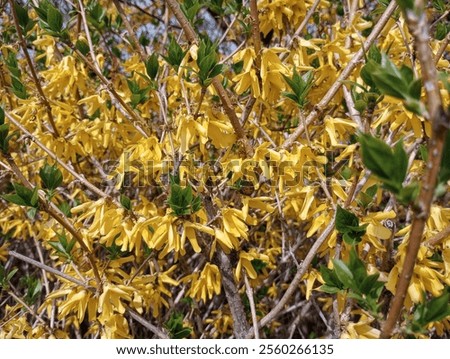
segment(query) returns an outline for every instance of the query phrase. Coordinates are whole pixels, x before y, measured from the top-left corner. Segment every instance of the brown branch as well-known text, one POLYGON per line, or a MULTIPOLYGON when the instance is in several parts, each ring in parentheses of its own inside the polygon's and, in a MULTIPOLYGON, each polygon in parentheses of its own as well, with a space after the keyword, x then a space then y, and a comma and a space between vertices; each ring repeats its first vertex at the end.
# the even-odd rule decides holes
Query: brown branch
POLYGON ((43 324, 47 332, 51 333, 52 331, 49 326, 45 321, 45 320, 40 317, 35 311, 34 309, 33 309, 25 302, 11 290, 7 292, 14 300, 20 304, 34 317, 42 324, 43 324))
POLYGON ((442 241, 450 236, 450 225, 448 225, 448 226, 425 242, 425 244, 430 246, 434 246, 442 242, 442 241))
POLYGON ((435 188, 439 172, 443 148, 447 129, 450 124, 450 119, 443 109, 438 83, 438 79, 432 52, 429 46, 429 29, 423 1, 417 0, 414 5, 414 10, 406 10, 404 14, 409 29, 415 40, 416 53, 421 65, 423 82, 427 100, 427 110, 433 131, 429 146, 427 168, 424 175, 417 205, 413 207, 414 211, 414 216, 410 232, 409 241, 402 269, 388 315, 381 332, 381 338, 390 338, 401 313, 406 295, 414 269, 418 252, 420 247, 426 222, 429 216, 435 188))
MULTIPOLYGON (((254 151, 240 123, 235 111, 231 100, 218 77, 216 77, 212 80, 212 84, 221 100, 225 111, 238 138, 243 144, 247 156, 253 156, 254 151)), ((177 0, 165 0, 167 4, 179 22, 190 44, 198 44, 198 38, 192 26, 181 10, 177 0)))
MULTIPOLYGON (((282 313, 284 308, 293 295, 297 292, 300 283, 302 279, 316 255, 319 249, 328 238, 334 229, 335 221, 335 217, 332 219, 319 237, 314 243, 301 263, 297 267, 297 272, 292 281, 289 285, 288 288, 280 300, 265 317, 262 318, 258 324, 258 328, 261 328, 273 321, 282 313)), ((356 177, 354 183, 349 190, 347 194, 347 198, 344 204, 344 208, 348 207, 367 181, 368 176, 366 176, 357 182, 356 177)), ((249 330, 247 333, 246 338, 252 338, 254 334, 254 330, 249 330)))
MULTIPOLYGON (((40 209, 46 212, 65 228, 75 239, 85 253, 92 269, 97 285, 98 292, 100 291, 102 282, 92 253, 84 242, 84 240, 79 232, 63 213, 52 203, 43 196, 39 196, 40 209)), ((24 176, 20 169, 19 169, 11 155, 8 153, 3 155, 14 173, 20 180, 24 186, 34 191, 35 188, 24 176)))
MULTIPOLYGON (((293 279, 288 288, 282 297, 277 304, 273 307, 271 311, 258 322, 258 327, 261 328, 265 326, 277 318, 280 313, 291 298, 293 294, 294 294, 298 291, 298 287, 309 266, 316 255, 318 250, 332 232, 334 229, 335 219, 333 218, 317 240, 316 240, 306 256, 300 265, 298 266, 296 274, 293 279)), ((252 338, 254 335, 254 330, 252 329, 247 332, 246 338, 252 338)))
MULTIPOLYGON (((296 30, 294 34, 289 41, 286 46, 286 48, 291 49, 294 44, 294 40, 298 38, 315 12, 317 7, 319 4, 321 0, 315 0, 315 1, 309 9, 303 20, 299 26, 296 30)), ((280 58, 282 61, 286 59, 289 54, 289 52, 284 52, 286 53, 281 54, 280 58)))
MULTIPOLYGON (((385 11, 376 24, 361 48, 354 56, 341 73, 338 78, 319 102, 310 113, 305 120, 305 125, 308 126, 318 118, 328 104, 334 97, 343 84, 343 81, 347 79, 358 65, 369 47, 373 44, 378 37, 396 8, 396 2, 391 2, 388 6, 385 11)), ((282 149, 289 149, 300 135, 304 132, 305 126, 300 125, 297 128, 282 145, 282 149)))
POLYGON ((255 61, 257 69, 258 67, 258 73, 261 68, 261 50, 262 50, 260 34, 260 29, 258 11, 257 4, 257 0, 250 0, 250 13, 252 25, 252 33, 256 58, 255 61))
MULTIPOLYGON (((219 267, 222 278, 222 284, 233 319, 233 331, 236 339, 244 339, 248 330, 248 325, 245 312, 239 291, 234 279, 233 268, 228 257, 220 247, 216 251, 216 258, 219 263, 219 267)), ((252 332, 254 334, 253 329, 252 332)))
POLYGON ((94 292, 94 288, 71 276, 35 260, 11 250, 7 253, 11 256, 28 263, 41 269, 49 273, 51 273, 77 285, 94 292))
POLYGON ((53 118, 52 111, 50 104, 41 86, 40 81, 36 72, 34 64, 28 52, 27 45, 22 33, 16 11, 14 7, 14 0, 8 0, 10 4, 14 25, 19 39, 20 45, 23 51, 31 73, 33 81, 37 89, 39 96, 40 101, 44 104, 48 118, 52 128, 52 133, 54 137, 59 137, 59 133, 53 118))
POLYGON ((246 274, 244 274, 245 285, 246 289, 246 293, 248 298, 251 311, 252 320, 254 333, 254 337, 255 339, 259 339, 259 334, 257 322, 257 318, 255 302, 253 294, 253 290, 246 274))
POLYGON ((134 31, 122 7, 121 3, 117 0, 113 0, 113 2, 118 11, 118 12, 122 19, 124 23, 128 33, 131 38, 132 41, 131 41, 134 48, 138 53, 141 60, 141 61, 145 61, 145 57, 146 57, 142 49, 134 31))
MULTIPOLYGON (((70 166, 61 160, 54 152, 49 149, 38 139, 10 114, 4 110, 6 116, 10 122, 14 124, 21 132, 25 134, 40 148, 45 152, 60 165, 67 171, 84 185, 88 189, 102 198, 111 199, 111 197, 107 194, 88 181, 85 177, 79 174, 70 166)), ((117 205, 120 206, 120 205, 117 201, 117 205)))
MULTIPOLYGON (((222 278, 222 286, 224 290, 226 299, 230 309, 233 320, 233 331, 236 339, 241 339, 245 338, 248 328, 248 324, 246 319, 246 315, 241 297, 240 296, 237 285, 234 278, 233 268, 229 258, 219 246, 215 253, 214 260, 218 265, 222 278)), ((204 203, 206 211, 210 220, 216 217, 215 214, 217 212, 211 199, 209 196, 205 198, 204 203)), ((207 249, 206 253, 210 251, 207 249)))
MULTIPOLYGON (((114 105, 121 111, 122 109, 133 119, 130 121, 137 131, 147 139, 150 135, 147 129, 148 125, 146 123, 122 98, 117 92, 110 81, 103 75, 96 57, 94 51, 86 16, 85 9, 81 0, 78 0, 79 8, 82 18, 89 49, 89 53, 92 61, 92 63, 72 44, 64 44, 67 46, 78 55, 91 70, 94 71, 97 76, 105 86, 106 89, 109 94, 114 105), (117 107, 116 101, 121 105, 117 107)), ((124 115, 126 119, 129 120, 128 116, 124 115)))
POLYGON ((446 37, 443 41, 435 56, 435 64, 437 65, 440 59, 444 53, 446 49, 449 44, 450 40, 450 32, 449 32, 446 37))
POLYGON ((127 309, 128 314, 135 320, 143 326, 159 337, 161 339, 169 339, 169 336, 166 334, 160 329, 149 322, 137 313, 130 309, 127 309))

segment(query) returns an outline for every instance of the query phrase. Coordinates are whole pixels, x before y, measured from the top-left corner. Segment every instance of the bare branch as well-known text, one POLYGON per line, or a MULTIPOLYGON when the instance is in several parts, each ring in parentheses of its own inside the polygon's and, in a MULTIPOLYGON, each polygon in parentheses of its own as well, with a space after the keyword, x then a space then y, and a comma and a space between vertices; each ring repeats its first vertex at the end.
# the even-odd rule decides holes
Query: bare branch
MULTIPOLYGON (((363 58, 364 55, 367 50, 376 40, 387 23, 397 6, 395 2, 391 2, 388 6, 385 11, 376 24, 367 39, 364 43, 361 48, 354 56, 341 73, 337 79, 324 96, 305 119, 305 125, 309 126, 312 122, 318 118, 328 104, 334 97, 343 84, 343 81, 347 79, 363 58)), ((288 138, 282 145, 282 149, 289 149, 300 135, 304 132, 305 126, 300 125, 288 138)))
POLYGON ((440 94, 436 69, 432 52, 429 46, 429 29, 423 1, 417 0, 414 5, 414 9, 408 10, 404 13, 409 30, 414 37, 416 52, 421 64, 423 82, 427 98, 427 111, 430 117, 433 132, 429 145, 429 155, 418 201, 418 205, 413 207, 415 215, 411 227, 408 246, 402 269, 388 315, 381 332, 381 338, 390 338, 399 318, 414 269, 426 222, 429 216, 435 188, 439 172, 443 148, 447 130, 450 124, 450 118, 444 111, 440 94))

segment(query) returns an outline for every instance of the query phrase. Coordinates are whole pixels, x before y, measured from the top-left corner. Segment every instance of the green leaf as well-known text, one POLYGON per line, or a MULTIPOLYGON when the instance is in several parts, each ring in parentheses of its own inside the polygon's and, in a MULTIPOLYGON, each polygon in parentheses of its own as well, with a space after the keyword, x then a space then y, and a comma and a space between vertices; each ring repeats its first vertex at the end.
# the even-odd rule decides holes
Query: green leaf
POLYGON ((224 65, 218 64, 217 44, 213 43, 207 38, 204 39, 201 39, 198 50, 197 55, 197 65, 199 69, 197 74, 199 79, 200 84, 204 87, 208 87, 213 78, 221 73, 224 65))
POLYGON ((183 317, 184 317, 182 313, 175 312, 170 315, 169 321, 168 319, 164 324, 164 327, 168 330, 169 334, 169 336, 173 339, 181 339, 187 337, 191 333, 192 329, 183 325, 183 317))
MULTIPOLYGON (((16 2, 13 3, 15 11, 16 12, 19 24, 22 29, 23 30, 27 29, 28 24, 30 20, 28 15, 28 11, 23 7, 16 2)), ((26 31, 25 34, 26 36, 26 31)))
POLYGON ((53 5, 49 4, 47 10, 47 23, 49 27, 52 31, 56 33, 60 33, 62 29, 63 22, 63 18, 61 12, 56 8, 53 5))
POLYGON ((332 286, 325 284, 319 287, 320 291, 331 294, 336 294, 343 290, 337 287, 332 286))
POLYGON ((356 288, 356 284, 354 280, 354 277, 352 273, 345 263, 340 260, 335 259, 333 260, 332 261, 334 266, 334 270, 336 274, 336 275, 340 281, 344 286, 347 289, 352 289, 356 288))
POLYGON ((36 217, 37 212, 37 208, 32 207, 27 210, 27 214, 28 218, 33 219, 36 217))
POLYGON ((381 283, 381 286, 385 286, 383 282, 378 282, 379 275, 378 273, 372 275, 366 276, 362 282, 359 286, 361 293, 365 294, 369 294, 373 289, 377 290, 381 283))
POLYGON ((153 80, 155 80, 157 76, 159 68, 158 55, 157 53, 154 53, 150 56, 149 56, 145 62, 146 71, 148 76, 153 80))
POLYGON ((18 270, 18 268, 14 268, 7 274, 6 279, 9 282, 16 273, 18 270))
POLYGON ((39 279, 36 278, 31 276, 25 276, 20 279, 20 283, 21 285, 26 287, 26 294, 24 298, 25 302, 30 305, 35 304, 42 291, 42 285, 39 279))
POLYGON ((13 76, 12 75, 11 80, 12 90, 15 96, 16 95, 18 98, 23 99, 27 99, 28 97, 28 93, 27 93, 25 85, 17 78, 13 76))
POLYGON ((231 65, 232 68, 235 73, 237 74, 241 73, 243 69, 244 61, 242 60, 240 61, 239 61, 231 65))
POLYGON ((450 315, 450 293, 446 292, 438 297, 434 298, 427 303, 426 308, 427 308, 426 313, 425 320, 429 323, 442 320, 443 319, 450 315))
POLYGON ((293 92, 292 93, 288 92, 283 93, 283 97, 284 96, 290 99, 296 103, 299 108, 302 108, 308 103, 306 98, 313 84, 313 71, 308 71, 301 77, 294 67, 293 75, 291 79, 283 74, 283 77, 293 92))
POLYGON ((348 227, 351 226, 357 226, 359 225, 359 221, 357 217, 351 212, 344 209, 340 206, 338 205, 336 213, 336 228, 340 233, 344 233, 348 231, 348 227))
POLYGON ((128 210, 131 210, 132 208, 131 202, 130 198, 123 194, 121 194, 120 197, 120 202, 123 207, 128 210))
POLYGON ((58 207, 60 210, 66 217, 71 218, 72 216, 71 211, 71 207, 69 203, 65 201, 63 201, 58 207))
POLYGON ((367 225, 359 226, 359 219, 352 213, 339 206, 338 205, 336 215, 336 230, 343 235, 343 239, 345 243, 352 245, 359 243, 361 241, 361 237, 365 234, 367 225))
POLYGON ((267 263, 259 259, 255 259, 251 260, 252 267, 254 268, 256 272, 261 273, 263 269, 267 266, 267 263))
POLYGON ((39 2, 39 6, 33 6, 33 7, 36 12, 38 16, 42 21, 47 22, 47 13, 49 5, 51 6, 50 2, 48 0, 44 0, 39 2))
POLYGON ((397 3, 402 10, 403 11, 409 10, 413 10, 414 8, 414 0, 396 0, 397 3))
POLYGON ((89 50, 89 46, 87 42, 83 40, 77 40, 76 44, 75 45, 76 49, 77 49, 85 56, 89 53, 90 49, 89 50))
POLYGON ((65 232, 64 229, 62 233, 55 232, 58 238, 58 241, 50 241, 49 244, 62 256, 69 260, 72 260, 72 255, 71 253, 76 243, 76 239, 72 239, 69 243, 65 232))
MULTIPOLYGON (((415 332, 422 332, 425 326, 432 322, 440 321, 446 317, 450 316, 450 294, 447 286, 447 289, 441 296, 434 298, 429 301, 424 300, 424 301, 416 306, 414 313, 413 320, 411 324, 411 329, 415 332)), ((424 295, 425 298, 425 292, 424 295)))
POLYGON ((180 6, 181 9, 186 17, 189 21, 189 22, 194 23, 195 16, 197 15, 202 6, 201 2, 198 0, 185 0, 180 6))
POLYGON ((396 170, 392 175, 394 177, 396 182, 402 184, 406 177, 408 166, 408 157, 404 149, 402 140, 399 140, 393 149, 393 157, 396 170))
POLYGON ((443 22, 439 22, 436 24, 435 37, 436 39, 440 41, 445 39, 450 30, 450 25, 443 22))
POLYGON ((418 182, 413 182, 400 189, 400 191, 397 196, 398 199, 402 204, 407 205, 414 203, 419 194, 420 190, 420 187, 418 182))
POLYGON ((39 200, 38 193, 38 188, 39 187, 35 186, 32 192, 32 195, 30 199, 30 205, 33 207, 37 208, 38 200, 39 200))
POLYGON ((371 47, 370 47, 367 55, 368 59, 372 60, 376 63, 381 64, 382 56, 381 52, 380 51, 376 45, 371 45, 371 47))
POLYGON ((441 13, 445 13, 444 12, 446 9, 445 0, 432 0, 432 4, 435 9, 441 13))
POLYGON ((183 51, 180 45, 178 44, 173 36, 171 36, 168 48, 168 55, 162 57, 177 71, 187 51, 183 51))
POLYGON ((62 184, 63 176, 62 177, 62 172, 57 168, 55 163, 52 167, 46 163, 45 164, 40 170, 39 173, 43 186, 43 188, 49 189, 51 191, 55 190, 58 187, 62 184))
MULTIPOLYGON (((7 134, 9 134, 9 124, 4 124, 4 123, 0 125, 0 150, 5 154, 9 152, 9 138, 10 140, 11 136, 7 134)), ((3 111, 0 107, 0 113, 3 111)), ((0 122, 4 122, 2 121, 0 120, 0 122)))
POLYGON ((13 186, 17 194, 5 195, 1 197, 12 203, 20 205, 33 207, 38 208, 38 188, 37 186, 32 190, 17 183, 13 183, 13 186))
POLYGON ((349 270, 351 271, 355 279, 355 283, 357 284, 357 290, 361 290, 360 286, 367 276, 366 269, 364 264, 358 256, 354 247, 352 247, 350 253, 350 257, 348 265, 349 270))
POLYGON ((402 187, 403 182, 406 176, 406 171, 408 163, 408 159, 401 142, 399 142, 393 150, 383 141, 368 134, 362 134, 357 138, 361 145, 361 152, 364 165, 376 175, 384 184, 384 186, 395 194, 399 193, 402 187))
POLYGON ((11 194, 13 195, 2 195, 1 197, 7 201, 11 203, 17 204, 22 206, 26 206, 27 204, 20 196, 16 194, 11 194))

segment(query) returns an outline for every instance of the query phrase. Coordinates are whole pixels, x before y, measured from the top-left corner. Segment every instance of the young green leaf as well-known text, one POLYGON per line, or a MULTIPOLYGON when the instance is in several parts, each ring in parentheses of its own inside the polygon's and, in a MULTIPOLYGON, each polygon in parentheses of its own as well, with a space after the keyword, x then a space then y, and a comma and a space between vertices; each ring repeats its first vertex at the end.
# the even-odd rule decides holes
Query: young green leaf
POLYGON ((50 4, 49 3, 47 10, 47 23, 50 29, 51 30, 56 33, 60 33, 62 29, 63 22, 63 18, 61 13, 57 8, 50 4))
POLYGON ((159 68, 158 55, 157 53, 154 53, 150 56, 149 56, 145 62, 146 71, 148 76, 153 80, 155 80, 157 76, 159 68))
POLYGON ((414 313, 413 320, 410 325, 412 332, 422 332, 424 328, 430 323, 442 320, 450 315, 450 292, 447 286, 447 290, 440 296, 427 301, 424 298, 424 301, 416 306, 414 313))
POLYGON ((120 202, 123 207, 128 210, 131 210, 132 208, 132 206, 130 198, 123 194, 121 194, 120 197, 120 202))
POLYGON ((55 163, 52 167, 46 163, 45 164, 39 171, 39 175, 41 179, 43 186, 43 188, 45 188, 51 191, 55 190, 58 187, 62 184, 63 176, 62 177, 62 172, 57 168, 55 163))
POLYGON ((164 323, 164 327, 168 330, 169 334, 169 336, 173 339, 180 339, 185 338, 191 334, 192 330, 192 329, 188 327, 185 327, 183 321, 183 317, 184 317, 182 313, 181 313, 176 312, 172 313, 169 319, 164 323))
POLYGON ((21 6, 16 2, 13 3, 15 12, 16 12, 19 24, 22 29, 23 30, 27 29, 30 19, 29 18, 27 9, 21 6))
POLYGON ((180 65, 183 59, 187 52, 188 51, 183 51, 181 47, 177 42, 173 36, 171 36, 168 48, 168 55, 162 57, 176 70, 174 71, 178 71, 180 65))
POLYGON ((346 288, 352 289, 356 288, 356 285, 353 274, 344 262, 340 260, 336 259, 337 260, 332 260, 334 268, 336 275, 340 281, 345 287, 346 288))
POLYGON ((87 42, 83 40, 77 40, 76 44, 75 45, 76 49, 77 49, 85 56, 89 53, 90 49, 89 50, 89 46, 87 42))
POLYGON ((313 71, 308 71, 301 77, 294 67, 293 77, 290 78, 284 75, 283 76, 285 80, 293 92, 284 92, 283 95, 291 100, 296 103, 299 108, 303 108, 308 103, 307 96, 313 84, 313 71))
POLYGON ((401 142, 401 141, 392 149, 383 141, 368 134, 362 134, 357 138, 361 145, 361 152, 364 165, 376 175, 383 183, 385 188, 391 191, 395 194, 399 194, 406 176, 408 162, 408 158, 401 142))
POLYGON ((367 225, 359 226, 359 219, 352 213, 339 206, 338 205, 336 215, 336 228, 343 236, 343 240, 348 244, 353 245, 358 243, 361 241, 361 237, 365 234, 367 225))
POLYGON ((340 206, 337 207, 336 216, 336 228, 339 232, 344 233, 347 231, 349 226, 352 227, 359 226, 359 221, 357 217, 352 213, 351 212, 344 209, 340 206))

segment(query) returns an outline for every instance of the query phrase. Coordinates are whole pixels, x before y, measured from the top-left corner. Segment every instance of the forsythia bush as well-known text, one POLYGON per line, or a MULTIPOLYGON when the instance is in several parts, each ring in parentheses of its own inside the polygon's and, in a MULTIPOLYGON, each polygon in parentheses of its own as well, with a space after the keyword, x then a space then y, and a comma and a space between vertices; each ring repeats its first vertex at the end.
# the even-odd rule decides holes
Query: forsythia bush
POLYGON ((83 1, 1 1, 0 109, 0 338, 307 338, 450 337, 450 215, 448 182, 450 178, 449 99, 449 5, 445 0, 422 1, 377 1, 305 0, 213 0, 83 1))

